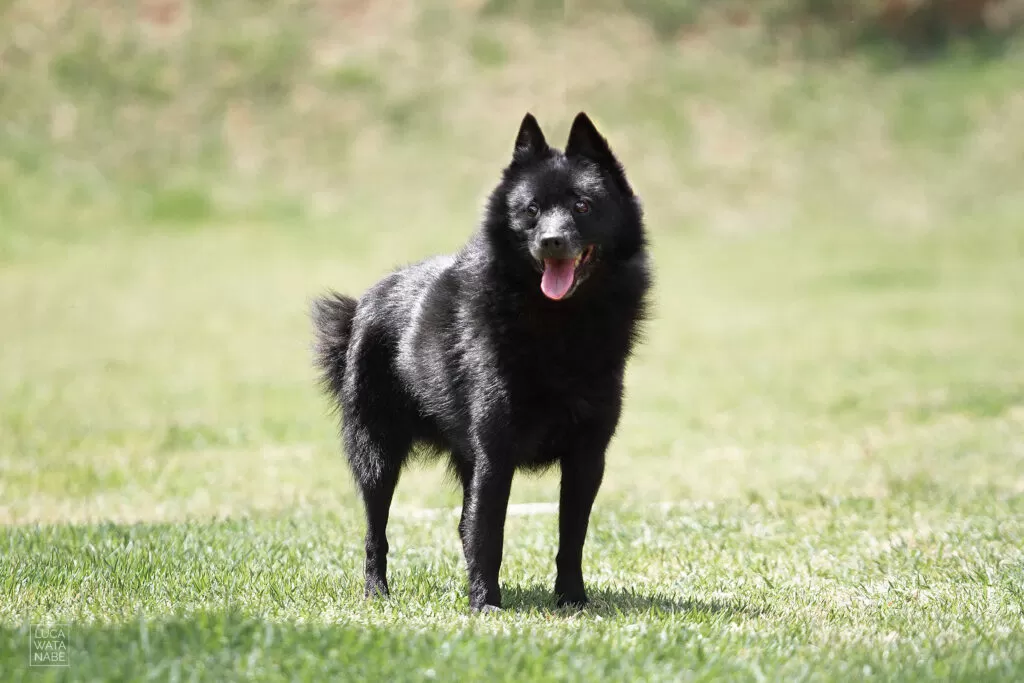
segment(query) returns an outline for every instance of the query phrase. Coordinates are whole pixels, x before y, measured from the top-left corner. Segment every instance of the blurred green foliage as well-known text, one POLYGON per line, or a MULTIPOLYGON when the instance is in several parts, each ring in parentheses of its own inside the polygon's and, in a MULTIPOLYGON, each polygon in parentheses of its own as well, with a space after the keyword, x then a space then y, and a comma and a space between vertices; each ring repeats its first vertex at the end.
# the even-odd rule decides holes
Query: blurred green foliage
MULTIPOLYGON (((135 4, 10 0, 0 10, 0 215, 41 224, 96 223, 90 212, 187 219, 333 212, 363 183, 431 171, 430 159, 443 157, 450 176, 443 184, 458 191, 507 146, 507 131, 525 109, 538 109, 555 125, 586 106, 619 130, 635 131, 618 143, 626 151, 642 134, 654 176, 690 183, 720 172, 721 158, 700 163, 692 147, 702 144, 695 113, 733 110, 755 138, 793 149, 842 133, 854 140, 866 122, 828 112, 829 102, 857 101, 880 113, 889 143, 962 153, 994 108, 1009 106, 1008 121, 1016 120, 1010 94, 1020 73, 1012 65, 1020 47, 1010 39, 1020 17, 1019 2, 925 2, 897 12, 895 2, 775 1, 754 4, 724 1, 604 0, 554 3, 513 0, 408 3, 294 0, 272 2, 157 0, 135 4), (916 45, 944 46, 941 60, 873 77, 869 72, 879 66, 909 65, 916 45), (977 56, 1010 55, 985 65, 977 56), (674 168, 671 175, 654 173, 658 165, 674 168), (921 106, 939 96, 943 106, 921 106), (668 153, 679 144, 686 154, 668 153)), ((757 187, 772 160, 755 155, 752 174, 727 173, 743 192, 757 187)), ((817 162, 792 156, 790 162, 811 167, 817 162)))

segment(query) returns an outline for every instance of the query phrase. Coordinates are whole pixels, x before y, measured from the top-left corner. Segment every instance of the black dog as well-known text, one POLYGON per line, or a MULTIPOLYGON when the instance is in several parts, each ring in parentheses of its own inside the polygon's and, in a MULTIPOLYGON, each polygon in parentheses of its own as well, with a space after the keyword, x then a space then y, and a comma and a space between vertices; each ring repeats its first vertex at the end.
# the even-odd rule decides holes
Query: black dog
POLYGON ((512 161, 489 199, 481 228, 457 255, 433 258, 395 271, 368 290, 359 301, 336 294, 315 301, 316 355, 325 386, 340 407, 344 446, 366 507, 365 595, 388 594, 386 529, 394 488, 414 445, 447 454, 465 494, 459 530, 468 567, 470 604, 475 611, 500 608, 499 570, 502 559, 504 526, 514 470, 542 468, 557 462, 562 466, 556 588, 558 606, 586 604, 581 558, 591 509, 603 476, 606 449, 620 419, 625 365, 638 336, 650 279, 640 204, 608 144, 583 112, 574 120, 564 153, 548 146, 536 119, 528 113, 521 124, 512 161))

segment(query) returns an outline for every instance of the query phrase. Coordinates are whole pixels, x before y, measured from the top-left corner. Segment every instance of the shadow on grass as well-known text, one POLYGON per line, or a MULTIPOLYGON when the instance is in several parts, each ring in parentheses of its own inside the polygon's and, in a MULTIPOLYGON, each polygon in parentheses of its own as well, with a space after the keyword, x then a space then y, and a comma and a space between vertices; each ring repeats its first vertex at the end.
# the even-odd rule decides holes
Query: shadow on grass
MULTIPOLYGON (((654 592, 650 593, 629 589, 614 590, 594 588, 588 588, 589 603, 583 612, 588 615, 610 617, 625 614, 650 614, 659 615, 672 614, 753 617, 764 615, 768 611, 763 607, 739 600, 708 600, 689 598, 680 599, 654 592)), ((505 609, 516 610, 534 609, 570 613, 577 612, 568 608, 561 609, 557 608, 551 587, 535 584, 528 586, 507 586, 503 588, 503 605, 505 609)))

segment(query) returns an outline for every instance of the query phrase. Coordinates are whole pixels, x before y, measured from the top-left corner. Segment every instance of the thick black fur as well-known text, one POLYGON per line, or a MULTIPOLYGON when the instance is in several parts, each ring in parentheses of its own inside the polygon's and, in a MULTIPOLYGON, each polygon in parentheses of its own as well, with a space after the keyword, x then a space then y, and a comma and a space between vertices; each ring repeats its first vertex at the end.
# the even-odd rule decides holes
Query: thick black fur
POLYGON ((390 273, 357 300, 334 293, 315 302, 316 358, 327 391, 340 409, 344 447, 366 507, 365 595, 388 595, 386 529, 394 488, 414 446, 446 454, 465 494, 459 530, 468 567, 470 604, 473 610, 500 608, 499 570, 502 558, 504 524, 514 471, 561 464, 559 542, 555 588, 558 605, 583 605, 587 602, 582 573, 582 553, 592 506, 603 476, 606 448, 616 429, 622 408, 624 370, 642 323, 650 280, 641 208, 621 166, 588 117, 581 112, 574 121, 564 153, 549 146, 532 114, 525 115, 511 161, 489 199, 481 227, 456 255, 426 260, 390 273), (573 290, 559 301, 546 297, 540 287, 544 259, 578 256, 593 248, 578 270, 573 290))

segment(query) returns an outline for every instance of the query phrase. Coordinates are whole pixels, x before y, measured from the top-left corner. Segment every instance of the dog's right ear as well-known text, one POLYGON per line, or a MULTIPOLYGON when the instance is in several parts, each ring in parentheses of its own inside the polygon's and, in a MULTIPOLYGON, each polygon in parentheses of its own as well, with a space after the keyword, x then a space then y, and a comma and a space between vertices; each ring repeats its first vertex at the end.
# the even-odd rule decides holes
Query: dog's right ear
POLYGON ((515 143, 513 162, 519 164, 524 164, 548 154, 549 148, 543 133, 536 119, 531 113, 527 113, 523 119, 515 143))

